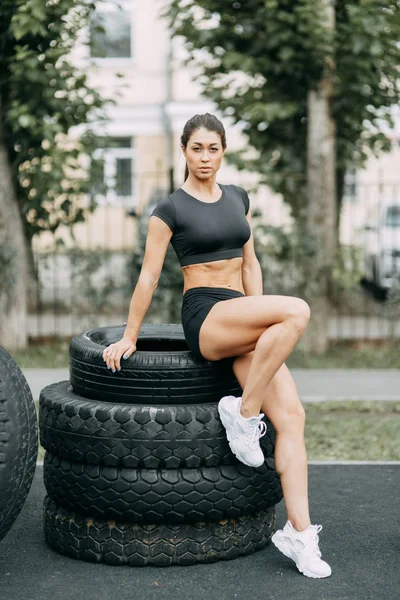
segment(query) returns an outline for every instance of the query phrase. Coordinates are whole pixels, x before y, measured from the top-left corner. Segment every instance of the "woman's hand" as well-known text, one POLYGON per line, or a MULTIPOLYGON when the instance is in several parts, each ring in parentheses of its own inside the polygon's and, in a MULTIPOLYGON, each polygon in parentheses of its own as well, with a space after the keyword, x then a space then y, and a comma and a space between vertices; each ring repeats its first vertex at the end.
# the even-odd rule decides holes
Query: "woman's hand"
POLYGON ((136 350, 136 341, 130 338, 123 337, 122 339, 115 343, 109 345, 103 352, 103 360, 107 363, 107 367, 112 369, 113 374, 116 369, 121 370, 120 361, 122 355, 124 359, 129 358, 136 350))

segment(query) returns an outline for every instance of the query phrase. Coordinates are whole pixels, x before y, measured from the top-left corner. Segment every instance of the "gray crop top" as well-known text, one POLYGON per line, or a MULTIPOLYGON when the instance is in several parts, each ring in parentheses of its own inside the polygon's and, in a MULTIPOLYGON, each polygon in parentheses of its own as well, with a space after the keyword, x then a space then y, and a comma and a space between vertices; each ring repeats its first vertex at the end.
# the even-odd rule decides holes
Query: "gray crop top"
POLYGON ((252 234, 246 216, 249 209, 249 197, 244 189, 232 184, 226 185, 218 184, 222 191, 222 196, 215 202, 204 202, 192 196, 180 188, 160 201, 155 207, 150 216, 158 216, 169 226, 173 233, 170 241, 180 262, 181 267, 193 264, 214 261, 243 256, 243 247, 252 234))

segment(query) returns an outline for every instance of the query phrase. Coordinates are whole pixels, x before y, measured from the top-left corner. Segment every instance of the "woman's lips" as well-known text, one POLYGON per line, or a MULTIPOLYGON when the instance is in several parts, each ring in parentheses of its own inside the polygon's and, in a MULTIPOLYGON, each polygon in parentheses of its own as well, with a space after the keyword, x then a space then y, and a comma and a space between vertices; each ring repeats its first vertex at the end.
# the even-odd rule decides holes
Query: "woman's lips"
POLYGON ((209 167, 201 167, 200 170, 211 170, 211 168, 209 167))

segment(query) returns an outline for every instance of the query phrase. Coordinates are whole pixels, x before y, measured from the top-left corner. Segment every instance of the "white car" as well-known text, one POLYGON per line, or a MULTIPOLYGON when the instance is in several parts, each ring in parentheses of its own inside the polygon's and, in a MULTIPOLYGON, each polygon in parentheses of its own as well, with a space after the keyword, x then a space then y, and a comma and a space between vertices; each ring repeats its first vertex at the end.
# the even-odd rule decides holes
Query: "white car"
POLYGON ((364 261, 364 273, 365 279, 373 284, 376 288, 385 292, 389 290, 392 285, 395 278, 400 279, 400 202, 387 201, 382 203, 376 223, 370 221, 366 223, 365 228, 364 261))

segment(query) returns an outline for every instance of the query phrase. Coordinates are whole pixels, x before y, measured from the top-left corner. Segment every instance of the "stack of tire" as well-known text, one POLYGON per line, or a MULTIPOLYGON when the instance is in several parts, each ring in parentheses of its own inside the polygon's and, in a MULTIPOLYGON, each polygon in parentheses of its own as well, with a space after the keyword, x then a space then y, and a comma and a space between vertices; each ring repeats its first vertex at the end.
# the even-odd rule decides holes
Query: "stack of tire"
POLYGON ((275 506, 282 498, 280 479, 274 468, 275 430, 266 418, 268 431, 260 440, 266 462, 259 468, 249 467, 238 461, 231 451, 217 409, 219 399, 225 395, 241 395, 242 391, 232 369, 232 358, 219 361, 197 361, 189 350, 180 324, 143 324, 138 338, 136 352, 126 360, 121 360, 121 371, 109 371, 102 357, 104 349, 121 338, 125 327, 117 326, 92 329, 73 338, 70 345, 70 380, 49 385, 41 391, 39 407, 40 441, 46 451, 43 464, 46 493, 43 512, 45 539, 54 550, 77 559, 119 565, 143 566, 148 565, 166 566, 213 562, 249 554, 266 546, 275 530, 275 506))

